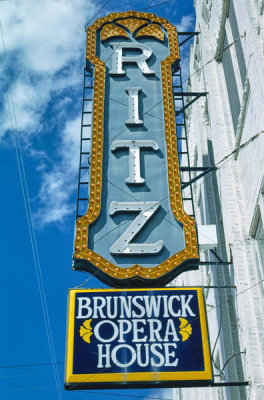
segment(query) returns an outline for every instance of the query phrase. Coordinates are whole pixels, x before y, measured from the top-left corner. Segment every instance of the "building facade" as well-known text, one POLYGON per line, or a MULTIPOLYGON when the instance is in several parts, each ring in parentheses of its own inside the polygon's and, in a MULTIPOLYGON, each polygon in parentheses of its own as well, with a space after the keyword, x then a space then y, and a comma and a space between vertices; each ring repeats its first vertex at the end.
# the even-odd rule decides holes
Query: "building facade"
POLYGON ((264 0, 195 0, 197 35, 191 48, 189 64, 188 92, 208 92, 207 96, 199 99, 186 110, 187 132, 191 166, 215 166, 216 170, 207 174, 193 184, 193 190, 197 224, 202 225, 216 225, 218 244, 215 250, 201 250, 201 260, 211 262, 222 261, 231 263, 223 265, 204 265, 196 272, 188 272, 181 275, 173 284, 180 285, 204 285, 215 382, 250 382, 245 386, 223 386, 208 388, 188 388, 174 389, 174 398, 181 400, 195 399, 234 400, 264 400, 264 204, 264 16, 264 0))

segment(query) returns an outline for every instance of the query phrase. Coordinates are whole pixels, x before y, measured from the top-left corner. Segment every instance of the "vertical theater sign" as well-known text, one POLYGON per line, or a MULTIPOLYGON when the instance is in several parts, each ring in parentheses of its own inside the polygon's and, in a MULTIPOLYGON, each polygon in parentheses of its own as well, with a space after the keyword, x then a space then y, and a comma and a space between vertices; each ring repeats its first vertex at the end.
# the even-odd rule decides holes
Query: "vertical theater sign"
POLYGON ((186 214, 182 204, 172 82, 172 70, 179 62, 179 52, 176 28, 167 21, 152 14, 132 12, 110 14, 108 17, 98 19, 87 31, 87 60, 89 67, 93 69, 94 83, 89 207, 85 215, 76 221, 76 230, 74 260, 74 268, 94 272, 97 276, 108 284, 116 286, 155 286, 166 283, 184 270, 196 268, 199 259, 195 223, 194 219, 186 214))
POLYGON ((168 21, 153 14, 130 11, 122 13, 114 13, 97 20, 87 29, 87 66, 92 71, 94 85, 92 115, 92 131, 89 185, 89 204, 86 213, 76 220, 74 251, 74 269, 90 272, 110 286, 123 289, 108 289, 101 292, 70 290, 69 295, 68 341, 67 348, 66 389, 74 389, 96 387, 161 386, 175 385, 175 381, 194 382, 210 382, 212 378, 207 331, 202 289, 167 289, 142 289, 147 288, 160 288, 184 271, 198 268, 199 257, 195 220, 184 211, 182 201, 172 81, 172 71, 179 67, 179 52, 177 30, 168 21))

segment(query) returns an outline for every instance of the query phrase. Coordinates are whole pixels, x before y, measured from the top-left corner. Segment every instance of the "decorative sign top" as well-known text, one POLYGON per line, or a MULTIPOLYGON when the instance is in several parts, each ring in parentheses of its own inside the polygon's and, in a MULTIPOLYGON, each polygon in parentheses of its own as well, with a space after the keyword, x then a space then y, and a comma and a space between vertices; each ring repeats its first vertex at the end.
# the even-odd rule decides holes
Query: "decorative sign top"
POLYGON ((207 386, 212 380, 212 373, 203 293, 201 288, 168 288, 164 289, 129 289, 125 292, 120 289, 97 289, 91 290, 85 289, 69 290, 67 356, 65 388, 71 390, 77 390, 90 388, 137 387, 155 387, 160 386, 167 387, 201 385, 207 386))
POLYGON ((177 69, 179 61, 179 52, 176 28, 167 21, 152 14, 130 11, 123 13, 115 13, 99 19, 87 29, 87 62, 94 75, 94 84, 89 207, 85 215, 77 220, 74 255, 74 268, 94 272, 98 278, 113 286, 158 286, 166 283, 183 271, 197 268, 199 258, 195 222, 183 209, 180 185, 180 179, 172 84, 172 68, 177 69))

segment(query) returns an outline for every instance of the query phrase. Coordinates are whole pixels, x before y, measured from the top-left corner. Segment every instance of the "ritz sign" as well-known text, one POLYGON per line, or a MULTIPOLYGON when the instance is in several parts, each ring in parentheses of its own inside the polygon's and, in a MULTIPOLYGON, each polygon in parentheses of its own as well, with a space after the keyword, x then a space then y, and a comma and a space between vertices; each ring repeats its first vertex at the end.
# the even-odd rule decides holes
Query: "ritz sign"
POLYGON ((74 269, 90 271, 106 283, 116 287, 127 286, 155 286, 166 283, 185 270, 197 268, 199 257, 195 221, 184 211, 182 203, 172 83, 172 69, 177 69, 179 64, 179 52, 176 28, 167 21, 152 14, 131 11, 112 14, 98 20, 87 30, 87 60, 88 68, 93 71, 94 82, 89 205, 86 214, 76 221, 76 229, 74 255, 74 269))
POLYGON ((206 386, 212 379, 212 373, 207 329, 203 293, 202 288, 188 288, 145 289, 129 289, 125 292, 121 289, 70 289, 69 294, 68 329, 65 388, 69 390, 75 390, 96 388, 139 387, 175 386, 179 385, 188 386, 198 384, 206 386))

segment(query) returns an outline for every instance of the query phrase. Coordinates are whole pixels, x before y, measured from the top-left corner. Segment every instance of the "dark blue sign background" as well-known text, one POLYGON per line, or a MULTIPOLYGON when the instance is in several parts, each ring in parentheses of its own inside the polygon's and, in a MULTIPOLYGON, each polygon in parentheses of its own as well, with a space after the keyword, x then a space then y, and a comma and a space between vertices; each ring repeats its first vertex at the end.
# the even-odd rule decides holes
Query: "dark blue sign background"
MULTIPOLYGON (((203 350, 197 290, 178 290, 174 290, 132 291, 124 292, 120 291, 84 292, 76 293, 75 306, 74 341, 73 374, 115 373, 123 373, 156 371, 159 372, 184 371, 204 371, 204 363, 203 350), (93 333, 90 338, 90 343, 85 342, 80 334, 80 329, 84 321, 93 317, 76 319, 78 311, 78 298, 81 297, 91 298, 97 296, 152 296, 178 296, 185 295, 187 299, 189 295, 193 296, 188 304, 195 316, 182 316, 191 324, 192 332, 186 341, 182 341, 182 337, 179 332, 180 320, 176 317, 169 316, 174 322, 179 340, 176 343, 178 348, 169 350, 175 352, 175 356, 178 360, 178 366, 173 366, 152 367, 151 363, 146 367, 140 367, 136 361, 129 367, 123 368, 111 363, 111 367, 98 368, 98 344, 109 344, 112 349, 121 344, 130 345, 136 350, 136 343, 132 342, 133 336, 131 332, 124 336, 125 343, 118 342, 119 337, 108 343, 99 342, 93 333)), ((163 318, 164 310, 164 306, 161 300, 160 315, 157 317, 153 316, 149 317, 161 320, 162 328, 159 333, 161 338, 164 339, 168 318, 163 318)), ((131 359, 131 351, 125 348, 123 348, 117 351, 117 358, 125 364, 131 359)), ((100 330, 101 336, 105 339, 110 338, 113 334, 113 329, 110 324, 106 324, 105 328, 100 330)), ((96 324, 103 320, 109 320, 115 323, 122 318, 118 315, 116 319, 104 318, 93 318, 91 322, 92 333, 96 324)), ((153 344, 148 341, 141 343, 141 355, 143 363, 145 359, 145 349, 144 344, 153 344)), ((146 324, 144 334, 141 332, 140 337, 147 335, 149 338, 148 324, 146 324)), ((156 364, 160 359, 155 355, 153 355, 156 364)), ((170 335, 169 343, 173 342, 170 335)), ((157 342, 154 342, 164 345, 164 342, 157 342)), ((148 316, 142 317, 147 320, 148 316)))

